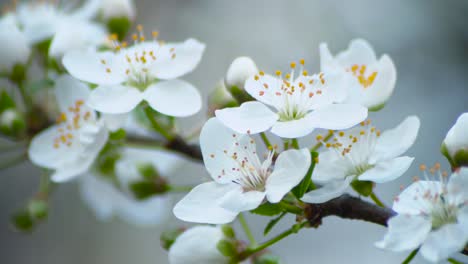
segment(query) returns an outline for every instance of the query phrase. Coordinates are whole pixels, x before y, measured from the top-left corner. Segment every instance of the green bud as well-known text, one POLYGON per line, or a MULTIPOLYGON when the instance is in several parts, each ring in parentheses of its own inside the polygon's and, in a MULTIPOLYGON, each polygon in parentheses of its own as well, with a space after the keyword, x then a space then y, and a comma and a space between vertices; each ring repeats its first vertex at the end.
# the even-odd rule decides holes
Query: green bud
POLYGON ((254 99, 254 98, 244 90, 239 88, 238 86, 231 86, 230 85, 229 90, 232 96, 236 99, 239 104, 244 103, 242 102, 253 101, 254 99))
POLYGON ((14 109, 7 109, 0 114, 0 132, 6 135, 14 137, 20 137, 25 134, 26 128, 26 122, 24 117, 21 113, 14 109))
POLYGON ((217 248, 221 253, 223 255, 227 257, 233 257, 237 255, 237 252, 236 247, 233 241, 223 240, 225 239, 221 240, 217 243, 217 248))
POLYGON ((10 76, 10 80, 15 83, 19 83, 23 82, 26 78, 26 68, 24 65, 20 64, 15 64, 17 65, 14 65, 10 76))
POLYGON ((149 180, 154 180, 158 178, 159 176, 159 174, 155 167, 150 163, 144 163, 146 164, 141 164, 137 165, 138 170, 140 174, 144 179, 149 180))
POLYGON ((1 113, 8 109, 15 108, 16 108, 16 104, 15 102, 9 94, 4 90, 0 93, 0 113, 1 113))
POLYGON ((176 240, 185 230, 184 228, 176 228, 178 229, 174 229, 163 231, 160 237, 161 245, 165 250, 169 250, 170 248, 176 240))
POLYGON ((110 133, 109 138, 109 139, 113 141, 117 141, 124 140, 126 136, 126 131, 123 129, 119 129, 115 131, 110 133))
POLYGON ((42 200, 34 199, 35 200, 31 200, 28 205, 28 209, 30 216, 31 216, 37 219, 43 219, 47 217, 48 213, 48 206, 47 202, 42 200))
POLYGON ((137 181, 129 184, 130 189, 134 195, 136 199, 137 199, 141 200, 146 199, 154 195, 158 195, 163 194, 169 191, 169 186, 164 181, 156 182, 145 180, 141 180, 143 181, 137 181))
POLYGON ((119 41, 123 41, 131 27, 132 23, 128 17, 122 16, 124 17, 115 17, 111 18, 107 21, 107 25, 108 31, 117 35, 119 41))
POLYGON ((280 259, 279 257, 274 255, 270 253, 266 253, 254 259, 253 263, 256 264, 278 264, 280 263, 280 259))
POLYGON ((25 232, 29 232, 33 229, 35 224, 33 219, 27 210, 23 210, 16 213, 12 216, 12 223, 17 230, 20 231, 25 232))
POLYGON ((224 108, 229 107, 233 107, 238 106, 237 102, 227 90, 225 86, 224 82, 219 82, 216 86, 213 92, 209 95, 208 100, 208 115, 210 116, 214 116, 214 114, 215 110, 224 108))
POLYGON ((235 238, 235 234, 234 230, 231 226, 226 224, 221 227, 223 234, 228 238, 234 239, 235 238))
POLYGON ((373 182, 369 181, 360 181, 356 179, 351 182, 351 185, 354 190, 360 194, 366 197, 367 197, 372 193, 373 189, 373 182))

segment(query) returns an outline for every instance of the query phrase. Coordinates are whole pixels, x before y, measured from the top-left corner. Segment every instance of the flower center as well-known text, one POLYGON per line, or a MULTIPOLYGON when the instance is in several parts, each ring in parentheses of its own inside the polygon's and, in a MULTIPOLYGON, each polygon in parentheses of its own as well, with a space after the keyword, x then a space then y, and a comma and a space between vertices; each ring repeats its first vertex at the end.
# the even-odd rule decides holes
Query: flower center
POLYGON ((432 229, 437 229, 443 226, 444 225, 457 222, 457 216, 458 208, 455 206, 448 203, 447 202, 444 196, 444 194, 441 194, 435 203, 431 213, 432 225, 432 229))
MULTIPOLYGON (((242 136, 238 139, 239 135, 233 134, 232 136, 237 139, 236 140, 233 146, 230 150, 223 150, 224 155, 228 156, 233 162, 231 167, 223 168, 218 178, 224 177, 226 176, 232 178, 232 182, 241 186, 245 192, 252 191, 258 191, 262 192, 265 191, 265 187, 266 181, 271 173, 271 167, 275 150, 273 149, 267 152, 264 156, 264 161, 261 162, 257 154, 255 141, 248 136, 242 136)), ((214 153, 210 156, 214 159, 214 153)))
POLYGON ((305 117, 307 113, 311 111, 312 106, 318 101, 317 97, 321 96, 326 83, 323 72, 313 76, 309 76, 307 71, 303 69, 305 62, 302 58, 300 61, 299 77, 294 79, 296 72, 296 62, 290 63, 291 73, 284 75, 284 79, 281 71, 276 71, 275 74, 277 76, 276 83, 272 83, 268 84, 264 77, 264 72, 260 70, 259 74, 254 76, 255 81, 261 82, 262 89, 259 92, 259 96, 263 96, 267 93, 273 96, 272 100, 273 100, 276 107, 281 121, 288 121, 297 120, 305 117), (274 84, 275 88, 269 86, 274 84), (276 89, 270 92, 269 89, 276 89))
POLYGON ((82 127, 85 122, 89 122, 93 118, 90 111, 82 108, 84 101, 82 100, 76 100, 74 105, 69 107, 67 112, 62 112, 56 120, 57 124, 59 124, 57 136, 54 139, 53 145, 56 149, 62 146, 66 146, 70 147, 75 142, 77 131, 82 127))
POLYGON ((377 71, 374 71, 366 74, 367 66, 365 65, 361 65, 355 64, 346 70, 349 72, 354 76, 356 77, 358 81, 365 89, 372 85, 374 82, 377 75, 377 71))
MULTIPOLYGON (((333 138, 331 142, 325 142, 325 141, 322 135, 318 135, 316 139, 328 148, 333 150, 340 160, 344 162, 349 169, 348 175, 360 175, 375 166, 369 164, 368 160, 373 152, 378 139, 380 137, 381 131, 370 125, 370 120, 367 120, 360 123, 360 127, 358 127, 351 129, 347 132, 343 131, 336 133, 338 135, 333 138)), ((329 132, 333 134, 333 131, 329 132)))

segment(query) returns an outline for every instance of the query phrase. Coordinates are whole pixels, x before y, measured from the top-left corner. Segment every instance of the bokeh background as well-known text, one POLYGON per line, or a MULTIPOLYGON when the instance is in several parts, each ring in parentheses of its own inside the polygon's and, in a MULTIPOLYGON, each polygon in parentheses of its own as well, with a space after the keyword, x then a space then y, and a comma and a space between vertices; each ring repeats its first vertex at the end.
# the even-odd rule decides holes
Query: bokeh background
MULTIPOLYGON (((418 140, 408 154, 416 157, 416 162, 405 176, 392 183, 378 185, 376 192, 389 205, 401 185, 408 186, 413 176, 418 174, 417 163, 432 164, 440 160, 445 168, 449 168, 439 151, 440 143, 460 113, 468 110, 468 1, 461 0, 387 1, 363 0, 322 1, 316 0, 290 1, 262 0, 211 1, 155 0, 135 0, 138 11, 137 21, 143 24, 147 30, 160 30, 162 38, 168 41, 180 41, 193 36, 208 45, 200 66, 185 78, 201 89, 205 97, 223 76, 232 60, 237 56, 246 55, 252 57, 263 70, 286 69, 290 61, 306 58, 309 72, 318 70, 318 44, 327 41, 333 53, 346 48, 351 39, 361 36, 373 44, 377 54, 388 53, 397 65, 398 78, 394 95, 383 110, 369 117, 382 129, 394 127, 408 115, 415 114, 420 117, 422 124, 418 140)), ((172 217, 164 226, 148 228, 138 228, 116 220, 106 223, 98 222, 90 210, 81 202, 76 184, 72 183, 59 186, 52 198, 52 209, 48 220, 32 234, 28 235, 13 232, 9 224, 10 215, 36 192, 40 171, 27 162, 15 168, 0 171, 0 263, 10 264, 23 263, 47 264, 78 263, 120 264, 133 263, 167 263, 167 254, 160 248, 159 235, 163 229, 181 224, 172 217)), ((324 222, 320 229, 305 230, 272 247, 285 263, 400 263, 409 252, 398 254, 377 249, 372 244, 383 236, 385 229, 372 224, 329 217, 324 222)), ((207 176, 203 168, 190 164, 184 166, 176 177, 180 181, 207 176)), ((258 240, 264 240, 262 231, 267 219, 249 215, 248 220, 252 225, 258 240)), ((190 128, 204 119, 202 114, 194 118, 183 120, 183 126, 190 128)), ((292 224, 293 219, 286 219, 273 230, 279 232, 292 224)), ((414 263, 426 263, 422 258, 417 257, 414 263)))

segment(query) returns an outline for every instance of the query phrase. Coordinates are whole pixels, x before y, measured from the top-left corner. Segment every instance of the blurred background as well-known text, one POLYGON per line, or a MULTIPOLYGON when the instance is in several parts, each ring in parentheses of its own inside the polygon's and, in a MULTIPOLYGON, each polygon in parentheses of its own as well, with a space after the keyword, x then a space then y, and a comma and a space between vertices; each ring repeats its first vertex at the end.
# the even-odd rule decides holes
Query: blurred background
MULTIPOLYGON (((378 55, 388 53, 396 63, 398 75, 397 85, 392 98, 383 110, 369 116, 381 130, 395 126, 408 115, 415 114, 420 117, 422 124, 418 139, 407 155, 416 156, 416 161, 406 175, 391 183, 378 185, 376 192, 388 205, 399 192, 400 185, 407 186, 418 172, 418 163, 432 164, 438 161, 449 168, 439 151, 441 141, 458 116, 468 109, 468 1, 459 0, 391 1, 360 0, 348 1, 305 0, 301 1, 251 0, 224 1, 136 0, 138 22, 144 25, 147 30, 159 30, 161 38, 170 41, 180 41, 193 36, 208 45, 201 63, 195 71, 184 78, 199 87, 206 96, 224 75, 231 61, 238 56, 245 55, 253 58, 260 69, 267 71, 287 68, 290 61, 305 58, 309 72, 319 71, 318 44, 327 41, 333 54, 346 48, 350 40, 358 37, 366 39, 373 45, 378 55)), ((60 185, 53 196, 49 219, 30 235, 15 233, 9 225, 10 215, 36 192, 39 179, 39 170, 27 162, 20 166, 0 172, 0 263, 70 264, 79 263, 119 264, 130 263, 167 263, 167 254, 160 248, 159 233, 166 228, 180 224, 172 215, 164 226, 149 228, 138 228, 117 220, 107 223, 98 222, 92 213, 82 202, 75 183, 60 185)), ((283 263, 400 263, 410 252, 398 254, 377 249, 372 244, 381 239, 385 232, 384 228, 372 224, 329 217, 318 230, 310 229, 289 237, 271 249, 282 257, 283 263)), ((178 180, 195 179, 207 176, 203 168, 189 163, 176 176, 178 180)), ((265 240, 262 234, 267 218, 248 216, 249 220, 259 241, 265 240)), ((201 114, 194 118, 183 120, 183 125, 188 128, 200 122, 205 115, 201 114)), ((289 227, 294 220, 286 219, 273 230, 273 235, 289 227)), ((422 258, 418 257, 412 263, 426 263, 422 258)), ((467 263, 467 258, 456 256, 467 263)))

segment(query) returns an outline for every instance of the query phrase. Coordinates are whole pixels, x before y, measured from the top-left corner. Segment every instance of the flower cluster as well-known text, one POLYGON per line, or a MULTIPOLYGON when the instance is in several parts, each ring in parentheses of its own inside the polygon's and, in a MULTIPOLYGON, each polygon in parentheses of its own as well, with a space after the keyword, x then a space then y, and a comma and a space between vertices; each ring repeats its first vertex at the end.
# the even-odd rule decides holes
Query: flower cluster
POLYGON ((324 216, 333 215, 330 203, 341 217, 371 221, 384 225, 388 219, 388 233, 375 246, 394 251, 417 250, 431 263, 450 259, 468 247, 468 113, 462 114, 443 140, 442 151, 450 163, 453 173, 441 172, 439 163, 428 169, 423 164, 424 180, 417 179, 396 198, 391 210, 377 197, 375 186, 404 176, 416 158, 405 155, 419 136, 420 119, 411 114, 393 128, 381 131, 368 118, 370 113, 382 109, 392 95, 396 82, 396 70, 391 58, 385 54, 378 58, 370 44, 362 39, 352 40, 347 49, 333 56, 324 42, 319 47, 320 69, 309 73, 305 59, 290 62, 288 72, 265 73, 250 57, 240 57, 234 60, 214 92, 209 95, 207 121, 190 131, 181 128, 178 118, 193 116, 202 110, 202 95, 195 85, 180 79, 195 70, 204 55, 205 44, 191 37, 180 43, 163 42, 155 30, 148 38, 142 25, 136 25, 136 34, 128 34, 137 13, 132 0, 91 0, 61 3, 46 0, 15 3, 0 20, 0 40, 4 45, 1 51, 0 74, 18 89, 18 98, 8 91, 0 91, 0 133, 18 142, 26 142, 29 160, 44 170, 40 190, 14 218, 16 227, 28 231, 47 216, 48 199, 52 192, 51 185, 76 180, 79 184, 82 198, 100 220, 107 221, 115 217, 139 226, 162 224, 172 215, 183 221, 210 225, 170 230, 162 236, 163 247, 169 250, 169 263, 279 263, 279 259, 265 249, 287 236, 307 227, 317 227, 324 216), (265 235, 288 214, 293 214, 295 221, 291 228, 263 243, 257 243, 244 218, 245 211, 272 218, 264 230, 265 235), (208 173, 208 181, 198 180, 196 186, 184 186, 171 176, 193 163, 181 154, 204 164, 204 168, 193 168, 184 171, 184 175, 208 173), (339 208, 340 198, 366 205, 366 214, 373 210, 381 214, 376 221, 359 215, 359 206, 339 208), (249 241, 240 240, 230 224, 238 219, 249 241), (184 196, 174 206, 170 194, 183 192, 184 196), (33 64, 40 67, 38 71, 29 71, 33 64), (345 194, 354 190, 360 198, 345 194))

